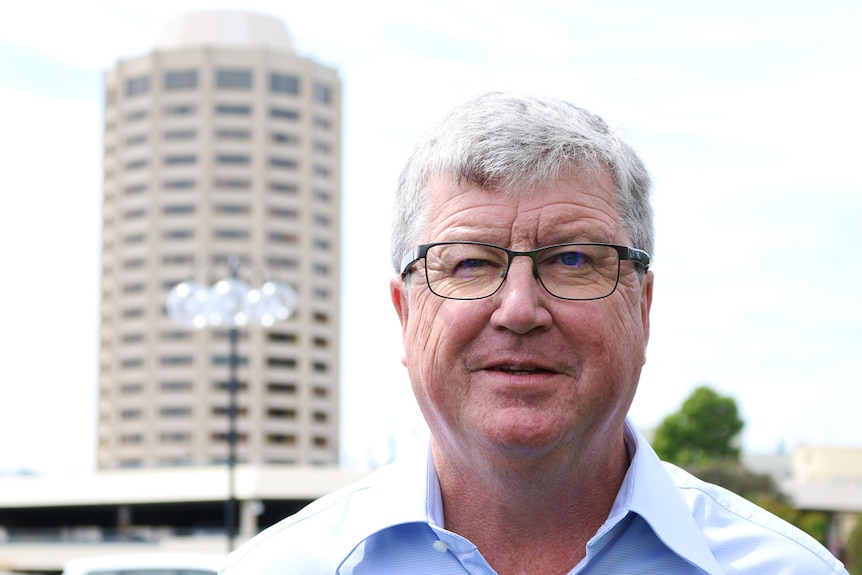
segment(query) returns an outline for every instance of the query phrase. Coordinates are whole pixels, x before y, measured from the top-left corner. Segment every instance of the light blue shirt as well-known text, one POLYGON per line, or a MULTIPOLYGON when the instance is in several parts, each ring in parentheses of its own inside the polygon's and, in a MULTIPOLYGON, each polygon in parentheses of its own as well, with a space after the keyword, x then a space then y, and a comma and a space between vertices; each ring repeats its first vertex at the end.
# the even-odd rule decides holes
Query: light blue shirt
MULTIPOLYGON (((726 490, 699 480, 679 468, 661 462, 640 434, 627 421, 626 438, 632 461, 607 520, 587 545, 585 558, 571 570, 570 574, 663 574, 813 575, 847 573, 839 562, 809 535, 726 490)), ((444 528, 440 487, 428 452, 398 459, 359 482, 325 496, 294 515, 265 530, 231 555, 222 575, 350 575, 379 574, 489 575, 495 573, 472 542, 444 528)))

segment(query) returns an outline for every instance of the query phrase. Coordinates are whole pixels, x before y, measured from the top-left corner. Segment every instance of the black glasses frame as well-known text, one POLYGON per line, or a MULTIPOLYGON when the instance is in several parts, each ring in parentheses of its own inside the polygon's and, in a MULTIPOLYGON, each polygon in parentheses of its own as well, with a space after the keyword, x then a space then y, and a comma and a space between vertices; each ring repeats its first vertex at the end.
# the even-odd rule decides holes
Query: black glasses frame
POLYGON ((472 241, 445 241, 417 245, 402 258, 401 265, 401 275, 404 279, 413 271, 412 266, 418 261, 425 258, 429 249, 439 245, 447 245, 466 244, 483 246, 497 249, 506 253, 508 257, 506 268, 501 274, 502 280, 497 288, 491 293, 484 296, 468 298, 457 298, 441 295, 434 291, 430 284, 426 273, 426 282, 431 292, 438 296, 446 299, 465 300, 483 299, 494 295, 504 283, 514 258, 520 256, 530 257, 533 264, 533 274, 548 293, 557 298, 572 301, 588 301, 592 299, 602 299, 611 295, 615 291, 619 281, 619 265, 617 272, 617 279, 612 290, 606 295, 593 298, 566 298, 555 294, 549 290, 542 280, 538 268, 537 255, 545 250, 569 246, 602 246, 612 248, 617 252, 620 261, 631 261, 642 266, 644 272, 648 270, 651 261, 648 252, 635 248, 605 243, 579 242, 556 244, 525 251, 513 250, 492 244, 472 241))

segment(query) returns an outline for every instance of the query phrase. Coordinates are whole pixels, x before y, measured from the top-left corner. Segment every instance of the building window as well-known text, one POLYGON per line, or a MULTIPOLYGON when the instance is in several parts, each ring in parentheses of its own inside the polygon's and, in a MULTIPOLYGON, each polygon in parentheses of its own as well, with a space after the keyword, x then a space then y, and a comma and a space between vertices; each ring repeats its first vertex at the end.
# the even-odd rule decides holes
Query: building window
POLYGON ((215 181, 215 188, 223 190, 246 190, 250 188, 251 184, 250 180, 246 179, 217 178, 215 181))
POLYGON ((193 356, 164 356, 160 358, 160 364, 163 366, 188 366, 193 364, 193 356))
POLYGON ((314 98, 317 102, 322 104, 327 105, 331 104, 332 98, 332 90, 328 85, 318 82, 314 85, 314 98))
MULTIPOLYGON (((168 341, 181 341, 191 339, 193 332, 186 330, 170 330, 161 332, 160 335, 161 340, 168 341)), ((178 281, 169 281, 165 287, 168 291, 180 281, 178 281)))
POLYGON ((194 231, 187 229, 177 229, 173 230, 167 230, 163 232, 163 238, 170 240, 177 240, 190 239, 194 237, 194 231))
POLYGON ((252 85, 252 72, 249 70, 225 69, 217 69, 215 79, 217 88, 242 89, 251 89, 252 85))
MULTIPOLYGON (((121 289, 123 294, 133 294, 140 293, 144 292, 145 288, 145 284, 140 282, 136 282, 134 283, 124 284, 121 289)), ((122 341, 127 342, 125 336, 122 341)), ((137 341, 136 339, 132 341, 137 341)))
POLYGON ((297 335, 294 333, 290 333, 271 331, 267 333, 267 339, 272 342, 287 343, 293 344, 297 342, 297 335))
POLYGON ((139 383, 127 383, 120 386, 120 393, 123 395, 137 395, 143 392, 143 385, 139 383))
POLYGON ((189 189, 195 187, 195 181, 188 179, 182 179, 180 180, 168 180, 163 183, 163 188, 170 190, 189 189))
POLYGON ((191 140, 195 139, 197 133, 195 129, 179 129, 175 130, 166 130, 164 134, 164 139, 167 141, 180 141, 191 140))
POLYGON ((186 116, 193 115, 196 111, 195 105, 189 104, 178 104, 178 105, 165 106, 164 112, 166 116, 186 116))
POLYGON ((167 406, 159 408, 159 415, 164 418, 190 417, 192 413, 191 407, 185 406, 167 406))
POLYGON ((272 142, 282 145, 297 145, 299 142, 299 138, 297 135, 278 132, 271 133, 271 138, 272 142))
POLYGON ((138 269, 145 266, 146 261, 142 258, 132 258, 123 261, 123 268, 127 270, 132 269, 138 269))
POLYGON ((326 324, 329 322, 329 317, 326 313, 318 311, 313 313, 313 320, 315 323, 326 324))
POLYGON ((126 420, 139 419, 142 415, 141 409, 137 408, 126 408, 121 410, 120 415, 120 419, 126 420))
POLYGON ((191 154, 184 155, 172 155, 164 157, 164 161, 166 165, 188 165, 195 164, 197 159, 195 155, 191 154))
POLYGON ((162 263, 165 265, 179 265, 184 266, 192 264, 194 262, 194 258, 192 255, 180 254, 170 254, 162 257, 162 263))
POLYGON ((123 239, 123 243, 128 244, 136 244, 141 243, 146 239, 146 235, 142 233, 135 233, 126 235, 123 239))
MULTIPOLYGON (((226 416, 228 413, 228 408, 223 406, 217 406, 212 408, 212 414, 216 416, 226 416)), ((238 416, 246 416, 248 412, 247 407, 243 406, 238 406, 236 411, 238 416)))
POLYGON ((277 119, 281 119, 296 120, 299 118, 299 114, 296 110, 281 108, 271 108, 270 113, 271 117, 277 119))
POLYGON ((132 135, 126 138, 125 143, 128 146, 135 146, 140 145, 146 143, 147 139, 147 134, 138 134, 132 135))
POLYGON ((267 361, 267 366, 276 368, 295 369, 297 365, 297 362, 295 358, 272 357, 268 357, 266 361, 267 361))
POLYGON ((120 437, 120 443, 123 445, 130 445, 139 444, 143 443, 143 435, 139 433, 131 433, 127 434, 122 434, 120 437))
POLYGON ((224 116, 247 116, 251 114, 251 105, 229 104, 220 104, 216 106, 216 114, 224 116))
POLYGON ((314 448, 323 448, 327 447, 328 443, 327 438, 320 436, 315 436, 312 441, 314 448))
POLYGON ((191 441, 191 434, 187 432, 163 432, 159 434, 160 443, 173 444, 187 443, 191 441))
POLYGON ((143 317, 145 311, 141 308, 129 308, 122 310, 121 315, 125 319, 133 319, 143 317))
POLYGON ((193 70, 184 70, 166 71, 164 75, 164 89, 172 91, 175 90, 183 90, 196 89, 198 82, 198 71, 193 70))
POLYGON ((125 118, 127 122, 133 123, 147 118, 148 112, 146 109, 141 109, 139 110, 134 110, 127 113, 125 118))
POLYGON ((272 419, 289 419, 291 420, 296 418, 296 410, 292 408, 271 407, 267 409, 267 416, 272 419))
POLYGON ((128 78, 126 81, 126 96, 131 97, 148 92, 149 90, 149 76, 138 76, 136 77, 128 78))
POLYGON ((275 93, 297 95, 299 94, 299 78, 294 75, 274 73, 270 75, 270 90, 275 93))
POLYGON ((274 192, 279 194, 283 194, 294 195, 298 193, 298 187, 296 184, 287 182, 270 182, 270 189, 274 192))
POLYGON ((242 240, 247 239, 251 236, 249 230, 239 229, 216 229, 214 232, 214 238, 222 240, 242 240))
POLYGON ((313 412, 312 418, 315 423, 326 423, 328 420, 328 415, 326 412, 318 411, 313 412))
POLYGON ((293 383, 271 382, 267 384, 267 392, 275 394, 281 394, 292 395, 296 393, 297 389, 297 385, 293 383))
POLYGON ((328 370, 328 366, 325 362, 315 361, 312 365, 313 370, 318 373, 326 373, 328 370))
MULTIPOLYGON (((228 365, 230 361, 230 356, 212 356, 212 364, 216 366, 221 366, 228 365)), ((237 356, 237 364, 242 366, 248 364, 248 356, 237 356)))
POLYGON ((250 213, 250 207, 246 204, 218 204, 214 206, 214 211, 219 214, 238 215, 244 215, 250 213))
POLYGON ((285 434, 271 433, 266 435, 266 440, 268 444, 279 445, 295 445, 297 442, 297 437, 293 434, 285 434))
POLYGON ((315 386, 312 391, 313 391, 313 397, 323 399, 329 397, 329 389, 325 387, 315 386))
POLYGON ((146 168, 147 164, 148 164, 147 159, 143 158, 141 159, 137 159, 131 160, 125 164, 125 168, 131 171, 146 168))
POLYGON ((128 358, 121 361, 121 368, 126 369, 132 369, 140 367, 143 365, 143 359, 139 358, 128 358))
POLYGON ((195 211, 195 204, 176 204, 174 205, 167 205, 163 207, 163 212, 167 215, 176 215, 193 214, 195 211))
POLYGON ((315 299, 322 300, 329 300, 329 289, 319 286, 315 286, 313 290, 313 295, 315 299))
POLYGON ((216 163, 220 165, 248 165, 250 162, 250 158, 248 155, 234 154, 220 154, 216 156, 216 163))
POLYGON ((296 209, 292 208, 279 207, 275 206, 270 206, 268 211, 270 216, 281 219, 294 220, 298 218, 298 213, 296 209))
POLYGON ((287 257, 270 257, 266 260, 268 266, 275 269, 295 269, 298 267, 298 263, 296 259, 287 257))
POLYGON ((160 387, 161 391, 169 392, 173 393, 178 392, 186 392, 192 390, 192 383, 189 381, 164 381, 160 383, 160 387))
POLYGON ((296 159, 289 158, 272 157, 270 160, 270 165, 273 167, 294 170, 298 168, 298 163, 296 159))
POLYGON ((145 192, 147 188, 145 184, 141 183, 138 183, 129 185, 125 188, 125 193, 128 195, 135 195, 140 194, 145 192))
POLYGON ((138 343, 143 341, 144 337, 142 333, 136 333, 132 333, 124 334, 121 339, 122 343, 127 344, 138 343))
POLYGON ((322 130, 328 130, 331 128, 331 124, 330 120, 324 117, 320 116, 316 116, 314 119, 314 126, 322 130))
POLYGON ((217 129, 215 133, 215 138, 222 140, 229 140, 233 141, 246 140, 250 139, 251 134, 249 130, 245 129, 217 129))
POLYGON ((285 244, 290 245, 294 245, 298 243, 298 238, 295 233, 285 232, 271 231, 268 236, 270 241, 274 243, 285 244))
POLYGON ((331 153, 331 147, 329 143, 317 140, 316 140, 313 145, 315 152, 319 153, 323 155, 327 155, 331 153))

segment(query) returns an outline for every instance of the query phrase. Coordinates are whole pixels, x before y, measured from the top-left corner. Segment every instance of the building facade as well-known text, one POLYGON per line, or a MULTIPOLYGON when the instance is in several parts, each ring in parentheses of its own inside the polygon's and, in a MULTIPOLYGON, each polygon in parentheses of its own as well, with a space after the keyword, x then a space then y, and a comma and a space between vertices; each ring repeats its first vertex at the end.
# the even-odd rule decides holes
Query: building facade
POLYGON ((338 462, 341 131, 341 86, 338 71, 296 54, 284 24, 266 15, 230 12, 186 14, 169 23, 153 52, 119 62, 105 76, 102 275, 97 465, 101 469, 203 465, 225 462, 228 456, 228 335, 226 329, 188 329, 173 323, 164 310, 170 288, 187 279, 208 285, 228 275, 228 258, 240 258, 239 276, 250 285, 273 279, 291 285, 297 293, 297 309, 290 318, 269 328, 249 327, 239 331, 237 461, 255 464, 332 463, 338 462))

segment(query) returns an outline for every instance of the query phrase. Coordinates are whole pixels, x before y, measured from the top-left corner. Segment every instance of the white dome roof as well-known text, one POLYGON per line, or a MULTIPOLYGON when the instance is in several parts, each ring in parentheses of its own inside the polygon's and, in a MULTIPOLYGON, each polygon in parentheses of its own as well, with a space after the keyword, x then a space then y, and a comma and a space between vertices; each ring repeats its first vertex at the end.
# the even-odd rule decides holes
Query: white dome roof
POLYGON ((283 22, 273 17, 261 14, 238 11, 207 11, 186 13, 172 18, 165 26, 156 45, 156 49, 174 49, 184 47, 208 45, 254 47, 267 47, 290 52, 294 52, 291 38, 283 22))

